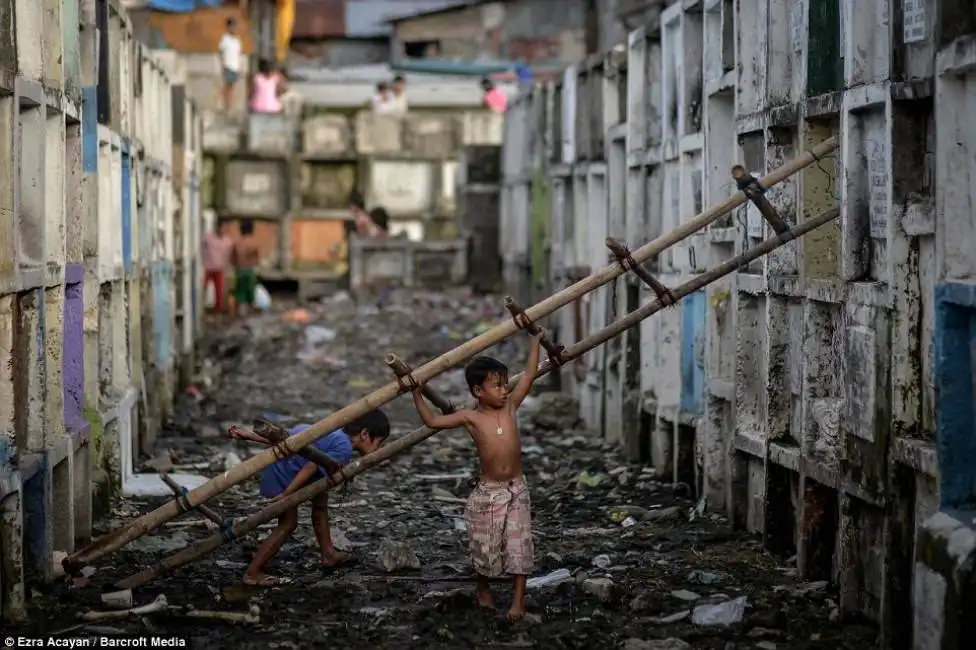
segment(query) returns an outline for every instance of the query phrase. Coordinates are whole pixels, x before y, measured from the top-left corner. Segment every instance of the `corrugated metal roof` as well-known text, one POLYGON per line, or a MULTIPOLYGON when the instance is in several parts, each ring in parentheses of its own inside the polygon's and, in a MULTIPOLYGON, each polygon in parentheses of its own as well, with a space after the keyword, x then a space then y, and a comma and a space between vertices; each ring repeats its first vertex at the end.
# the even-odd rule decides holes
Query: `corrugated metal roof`
POLYGON ((298 0, 296 4, 293 38, 325 38, 346 36, 346 10, 347 0, 298 0))
POLYGON ((402 9, 397 13, 387 18, 385 22, 394 23, 422 17, 434 14, 462 9, 466 7, 482 4, 489 0, 453 0, 449 2, 446 2, 441 6, 427 8, 411 11, 408 9, 402 9))
POLYGON ((346 0, 346 37, 372 37, 390 35, 392 28, 388 21, 392 18, 406 14, 418 15, 436 10, 440 10, 450 6, 467 4, 458 0, 346 0))

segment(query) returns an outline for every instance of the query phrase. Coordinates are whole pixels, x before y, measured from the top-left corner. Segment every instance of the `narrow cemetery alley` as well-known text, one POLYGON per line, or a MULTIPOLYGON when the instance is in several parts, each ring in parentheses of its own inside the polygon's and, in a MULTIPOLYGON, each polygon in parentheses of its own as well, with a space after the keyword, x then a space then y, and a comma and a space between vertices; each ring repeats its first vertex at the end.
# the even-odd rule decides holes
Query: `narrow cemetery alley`
MULTIPOLYGON (((241 575, 270 525, 134 592, 133 606, 146 605, 165 595, 167 607, 150 613, 105 620, 92 613, 109 611, 100 598, 117 581, 212 533, 214 526, 194 510, 103 559, 85 578, 67 579, 29 593, 30 625, 9 631, 68 635, 183 634, 198 648, 570 648, 678 649, 683 648, 868 648, 875 642, 874 627, 841 618, 832 588, 825 582, 798 582, 791 561, 762 551, 759 539, 731 528, 722 516, 702 513, 692 486, 658 481, 650 468, 622 461, 616 450, 582 428, 567 395, 549 391, 544 377, 520 411, 525 468, 531 489, 537 565, 529 584, 529 616, 512 624, 504 615, 512 588, 501 581, 494 587, 498 614, 477 609, 462 511, 477 456, 466 432, 446 430, 393 461, 365 473, 330 497, 335 545, 356 555, 357 563, 329 574, 321 572, 308 506, 302 506, 300 529, 269 567, 270 573, 292 579, 291 584, 263 589, 242 586, 241 575), (191 616, 211 612, 238 612, 237 620, 202 620, 191 616)), ((211 327, 205 358, 191 388, 181 396, 143 472, 169 471, 215 476, 259 449, 225 437, 228 425, 261 418, 287 425, 312 423, 391 379, 383 357, 393 351, 414 368, 504 318, 501 299, 455 294, 394 294, 385 308, 356 304, 344 293, 298 311, 282 305, 229 327, 211 327)), ((208 502, 224 518, 249 515, 264 504, 255 477, 208 502)), ((109 518, 96 523, 96 535, 119 527, 162 503, 162 499, 116 499, 109 518)), ((408 395, 385 406, 396 436, 419 426, 419 419, 408 395)), ((519 372, 528 346, 525 334, 518 334, 489 351, 519 372)), ((468 398, 461 367, 430 382, 457 405, 468 398)))

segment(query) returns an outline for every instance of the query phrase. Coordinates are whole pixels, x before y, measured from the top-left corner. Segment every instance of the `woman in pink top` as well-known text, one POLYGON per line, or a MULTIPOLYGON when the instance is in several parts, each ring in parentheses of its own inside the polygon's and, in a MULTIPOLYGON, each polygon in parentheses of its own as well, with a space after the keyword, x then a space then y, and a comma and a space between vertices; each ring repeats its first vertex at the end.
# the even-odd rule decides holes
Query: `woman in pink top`
POLYGON ((494 113, 505 113, 507 106, 507 97, 504 91, 496 87, 492 81, 486 78, 481 83, 484 92, 483 99, 485 106, 494 113))
POLYGON ((287 87, 283 77, 276 68, 274 63, 264 58, 259 64, 259 71, 253 76, 251 96, 251 111, 255 113, 270 114, 280 113, 283 109, 280 96, 286 91, 287 87))

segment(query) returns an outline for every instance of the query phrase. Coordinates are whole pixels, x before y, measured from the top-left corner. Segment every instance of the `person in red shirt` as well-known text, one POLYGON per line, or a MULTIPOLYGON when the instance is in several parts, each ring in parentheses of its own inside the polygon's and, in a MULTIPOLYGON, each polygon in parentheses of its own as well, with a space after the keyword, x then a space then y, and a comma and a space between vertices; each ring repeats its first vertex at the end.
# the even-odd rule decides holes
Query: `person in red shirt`
POLYGON ((205 271, 205 288, 213 283, 215 296, 215 311, 221 314, 224 310, 225 288, 225 272, 229 265, 233 241, 225 234, 222 223, 216 221, 212 230, 206 233, 203 244, 202 261, 205 271))

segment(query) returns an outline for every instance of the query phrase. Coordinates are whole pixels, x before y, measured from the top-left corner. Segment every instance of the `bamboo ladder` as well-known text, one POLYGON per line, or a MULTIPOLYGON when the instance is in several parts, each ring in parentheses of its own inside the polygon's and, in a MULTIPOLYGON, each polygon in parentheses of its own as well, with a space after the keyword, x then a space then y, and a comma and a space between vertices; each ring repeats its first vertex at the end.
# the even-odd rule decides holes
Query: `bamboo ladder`
MULTIPOLYGON (((829 138, 758 180, 748 175, 736 179, 740 191, 677 228, 631 252, 613 242, 607 242, 619 261, 566 288, 493 328, 427 363, 410 373, 414 381, 424 383, 472 357, 569 303, 632 270, 647 283, 646 272, 641 265, 750 200, 754 201, 765 217, 771 209, 762 192, 833 152, 839 147, 837 138, 829 138)), ((154 530, 166 522, 222 493, 273 463, 283 454, 294 454, 330 432, 393 400, 406 389, 399 378, 323 419, 301 433, 291 436, 199 487, 165 504, 117 530, 102 536, 62 561, 66 572, 70 574, 154 530)), ((566 350, 548 349, 549 357, 541 367, 545 373, 616 336, 634 324, 684 296, 701 288, 741 266, 835 218, 837 214, 830 211, 791 229, 783 230, 784 223, 770 220, 777 235, 749 251, 670 291, 656 282, 650 285, 659 298, 566 350)), ((401 453, 434 433, 426 429, 419 429, 346 466, 329 480, 317 482, 235 524, 234 535, 238 536, 277 516, 286 509, 351 478, 361 472, 401 453)), ((221 545, 231 534, 208 538, 164 560, 160 566, 122 581, 129 586, 143 584, 166 571, 189 562, 221 545)))

